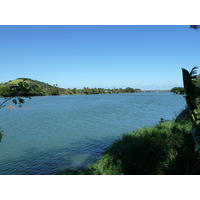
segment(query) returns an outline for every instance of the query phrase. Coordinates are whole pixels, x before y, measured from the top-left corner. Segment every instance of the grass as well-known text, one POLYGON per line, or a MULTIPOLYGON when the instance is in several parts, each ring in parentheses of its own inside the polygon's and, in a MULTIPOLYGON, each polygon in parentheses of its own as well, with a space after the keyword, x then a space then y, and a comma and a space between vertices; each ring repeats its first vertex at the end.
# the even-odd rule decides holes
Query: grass
POLYGON ((123 135, 122 139, 116 141, 108 150, 104 152, 100 160, 99 160, 94 164, 90 167, 91 174, 99 174, 106 175, 110 174, 139 175, 177 174, 189 174, 192 169, 193 163, 195 157, 194 150, 194 144, 191 136, 189 132, 192 128, 192 124, 187 121, 180 121, 178 122, 172 121, 168 122, 165 122, 151 128, 149 127, 145 127, 133 133, 123 135))
POLYGON ((186 110, 183 110, 177 118, 176 120, 170 121, 161 120, 159 124, 153 127, 144 127, 132 133, 123 135, 121 139, 117 140, 104 152, 99 160, 86 168, 74 171, 69 169, 63 171, 59 171, 55 174, 78 175, 152 175, 186 175, 193 174, 194 167, 197 160, 194 148, 194 142, 190 132, 193 127, 192 123, 186 110))
POLYGON ((159 124, 153 127, 145 127, 134 132, 130 134, 124 134, 121 139, 118 140, 113 143, 112 146, 105 151, 100 159, 95 163, 91 165, 86 169, 80 169, 75 171, 68 169, 61 171, 57 172, 57 174, 80 175, 86 174, 97 175, 168 175, 176 175, 191 174, 194 165, 196 161, 196 156, 194 152, 194 143, 192 138, 190 132, 192 128, 192 123, 188 120, 180 120, 178 121, 166 121, 159 124))
POLYGON ((11 81, 7 84, 17 84, 22 81, 24 80, 22 79, 16 79, 11 81))

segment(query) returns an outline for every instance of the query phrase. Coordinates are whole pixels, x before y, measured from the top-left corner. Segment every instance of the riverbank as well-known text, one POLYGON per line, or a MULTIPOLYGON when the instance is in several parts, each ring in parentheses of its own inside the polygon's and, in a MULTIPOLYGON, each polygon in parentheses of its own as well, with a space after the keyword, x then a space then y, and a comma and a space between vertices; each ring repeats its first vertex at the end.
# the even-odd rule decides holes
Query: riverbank
POLYGON ((194 149, 194 143, 190 132, 192 129, 192 124, 187 116, 187 112, 185 111, 178 116, 176 120, 170 121, 161 120, 159 124, 153 127, 145 127, 129 134, 124 134, 121 139, 116 141, 103 153, 101 158, 98 161, 84 169, 80 169, 75 171, 68 169, 56 172, 57 175, 85 175, 83 174, 92 175, 188 175, 194 173, 194 166, 197 161, 194 149))

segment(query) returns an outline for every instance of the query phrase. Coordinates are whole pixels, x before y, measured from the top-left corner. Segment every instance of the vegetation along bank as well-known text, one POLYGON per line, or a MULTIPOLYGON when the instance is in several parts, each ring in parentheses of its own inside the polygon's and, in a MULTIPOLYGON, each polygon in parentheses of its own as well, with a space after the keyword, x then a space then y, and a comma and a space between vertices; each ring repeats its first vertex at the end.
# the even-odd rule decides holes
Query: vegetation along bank
MULTIPOLYGON (((81 175, 87 174, 88 175, 162 175, 180 175, 199 174, 198 165, 198 159, 195 151, 194 150, 195 145, 191 133, 190 133, 194 126, 190 118, 189 109, 185 109, 175 120, 171 121, 161 120, 159 124, 153 127, 145 127, 129 134, 124 134, 122 138, 114 142, 102 155, 100 159, 86 168, 74 170, 68 169, 55 172, 55 174, 64 174, 68 175, 72 174, 81 175)), ((56 86, 50 86, 43 84, 43 86, 39 85, 36 89, 37 93, 34 95, 44 94, 57 95, 58 87, 56 86), (37 88, 42 89, 37 91, 37 88)), ((11 81, 5 84, 0 84, 0 90, 6 97, 6 90, 9 86, 9 84, 15 84, 11 81)), ((128 88, 128 92, 136 92, 131 89, 133 88, 128 88)), ((29 87, 32 82, 28 82, 30 80, 27 80, 29 87)), ((85 94, 93 94, 91 93, 85 92, 85 94)), ((75 90, 73 94, 78 93, 75 90)))
POLYGON ((176 119, 172 121, 161 120, 159 124, 153 127, 145 127, 129 134, 124 134, 121 139, 116 141, 102 154, 101 158, 94 163, 83 169, 73 170, 69 169, 57 171, 55 174, 60 175, 100 175, 183 175, 196 174, 195 165, 197 161, 195 152, 194 151, 194 142, 190 132, 192 129, 192 123, 189 117, 188 111, 186 108, 176 119))
POLYGON ((10 86, 16 85, 17 84, 25 80, 27 84, 31 87, 36 85, 37 87, 32 90, 32 96, 39 96, 58 95, 67 95, 86 94, 102 94, 121 93, 130 93, 141 92, 141 90, 139 89, 134 89, 130 87, 124 88, 126 89, 118 88, 111 89, 99 88, 91 88, 85 87, 82 89, 72 88, 74 89, 66 88, 59 88, 57 84, 51 85, 50 84, 35 80, 34 80, 27 78, 19 78, 5 83, 1 83, 0 86, 0 96, 4 96, 3 97, 10 94, 9 91, 10 86))
POLYGON ((161 120, 159 124, 153 127, 145 127, 130 134, 124 134, 121 139, 114 142, 111 147, 106 150, 98 161, 87 168, 74 171, 67 169, 63 171, 59 171, 55 174, 85 174, 108 175, 187 175, 200 174, 200 129, 200 103, 199 76, 195 75, 197 67, 194 67, 190 73, 186 70, 182 68, 183 75, 184 89, 186 96, 186 100, 188 107, 180 113, 176 119, 172 121, 161 120))

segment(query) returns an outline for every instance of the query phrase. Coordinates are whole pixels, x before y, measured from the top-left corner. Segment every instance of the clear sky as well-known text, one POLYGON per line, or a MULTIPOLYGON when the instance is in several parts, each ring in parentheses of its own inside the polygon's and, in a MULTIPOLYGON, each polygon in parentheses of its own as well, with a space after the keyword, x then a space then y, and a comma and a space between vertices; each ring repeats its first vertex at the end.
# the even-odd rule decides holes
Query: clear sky
POLYGON ((1 71, 0 82, 6 82, 17 78, 24 77, 52 84, 58 84, 59 87, 70 88, 96 87, 111 88, 130 87, 144 89, 170 89, 176 86, 182 86, 182 74, 181 67, 190 70, 195 66, 200 66, 200 50, 199 46, 200 40, 200 30, 189 29, 189 25, 180 26, 158 25, 123 25, 113 26, 109 25, 69 26, 71 25, 39 26, 8 26, 0 25, 0 69, 1 71))

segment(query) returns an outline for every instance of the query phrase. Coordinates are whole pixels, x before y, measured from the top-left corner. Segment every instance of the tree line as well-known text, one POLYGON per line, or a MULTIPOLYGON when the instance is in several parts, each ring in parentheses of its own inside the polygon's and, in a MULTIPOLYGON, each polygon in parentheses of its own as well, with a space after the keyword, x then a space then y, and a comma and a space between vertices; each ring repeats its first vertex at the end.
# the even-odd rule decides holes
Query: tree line
POLYGON ((111 89, 99 88, 93 88, 85 87, 82 89, 73 88, 73 89, 67 88, 69 89, 64 88, 60 88, 57 84, 51 85, 50 84, 27 78, 19 78, 12 81, 9 81, 5 83, 1 83, 0 86, 0 96, 5 97, 9 96, 10 94, 10 88, 17 85, 19 83, 25 81, 28 85, 30 88, 34 87, 34 90, 31 91, 31 95, 34 96, 40 96, 59 95, 67 95, 84 94, 88 94, 86 95, 93 94, 104 94, 109 93, 107 94, 118 93, 130 93, 141 92, 141 90, 139 89, 135 89, 130 87, 124 88, 126 89, 118 88, 111 89))
MULTIPOLYGON (((174 87, 169 91, 174 93, 177 94, 184 94, 185 96, 186 92, 185 94, 185 89, 182 87, 174 87)), ((199 88, 200 86, 200 75, 198 75, 195 77, 196 78, 192 80, 192 84, 194 84, 194 86, 199 88)), ((196 66, 195 68, 197 68, 196 66)))
POLYGON ((91 88, 85 87, 82 89, 76 89, 78 88, 70 89, 69 88, 64 92, 67 94, 72 94, 70 95, 77 94, 88 94, 86 95, 93 94, 104 94, 109 93, 107 94, 118 93, 132 93, 141 92, 141 90, 139 89, 134 89, 130 87, 124 88, 126 89, 118 88, 111 89, 99 88, 91 88))

